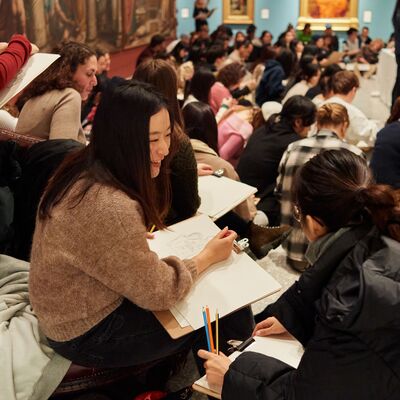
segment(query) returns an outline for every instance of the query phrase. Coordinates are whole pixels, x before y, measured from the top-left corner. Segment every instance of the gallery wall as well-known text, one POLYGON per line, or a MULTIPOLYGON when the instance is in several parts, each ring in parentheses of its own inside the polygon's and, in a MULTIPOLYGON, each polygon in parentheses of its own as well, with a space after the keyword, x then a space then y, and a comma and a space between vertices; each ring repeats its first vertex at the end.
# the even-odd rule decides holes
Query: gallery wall
MULTIPOLYGON (((299 16, 299 0, 254 0, 255 4, 254 8, 255 20, 255 24, 258 28, 258 33, 265 29, 271 31, 275 38, 286 28, 288 21, 295 25, 299 16), (269 9, 269 19, 261 19, 261 9, 269 9)), ((372 37, 381 37, 386 41, 393 30, 391 22, 391 18, 396 0, 358 0, 358 15, 360 26, 368 26, 372 37), (371 23, 367 23, 363 22, 364 11, 371 11, 372 15, 371 23)), ((188 33, 194 30, 194 22, 192 18, 193 6, 194 1, 188 0, 176 0, 178 25, 177 30, 178 35, 182 33, 188 33), (181 13, 182 8, 189 8, 189 18, 182 18, 181 13)), ((209 0, 209 8, 218 8, 209 19, 210 31, 214 30, 217 26, 221 24, 223 19, 222 6, 223 0, 209 0)), ((244 30, 246 26, 240 25, 230 25, 234 31, 239 30, 244 30)))

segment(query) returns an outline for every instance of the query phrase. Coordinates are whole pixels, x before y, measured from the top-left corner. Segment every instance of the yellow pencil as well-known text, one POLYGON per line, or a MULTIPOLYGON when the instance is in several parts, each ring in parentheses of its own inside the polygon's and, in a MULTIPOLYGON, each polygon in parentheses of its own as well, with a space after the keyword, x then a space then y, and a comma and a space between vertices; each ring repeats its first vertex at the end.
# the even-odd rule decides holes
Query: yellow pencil
POLYGON ((149 232, 150 234, 153 233, 154 230, 156 226, 154 225, 153 224, 149 232))
POLYGON ((216 310, 215 324, 216 326, 216 354, 219 354, 219 317, 218 310, 216 310))

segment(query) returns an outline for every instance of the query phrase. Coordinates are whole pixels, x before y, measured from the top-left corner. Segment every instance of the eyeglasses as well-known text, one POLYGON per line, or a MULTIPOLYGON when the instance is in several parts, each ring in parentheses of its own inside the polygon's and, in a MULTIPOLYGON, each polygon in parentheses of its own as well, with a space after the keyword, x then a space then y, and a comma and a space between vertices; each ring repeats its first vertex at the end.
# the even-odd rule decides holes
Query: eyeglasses
POLYGON ((302 219, 302 215, 300 209, 297 205, 294 205, 293 208, 293 216, 296 221, 300 223, 301 223, 302 219))

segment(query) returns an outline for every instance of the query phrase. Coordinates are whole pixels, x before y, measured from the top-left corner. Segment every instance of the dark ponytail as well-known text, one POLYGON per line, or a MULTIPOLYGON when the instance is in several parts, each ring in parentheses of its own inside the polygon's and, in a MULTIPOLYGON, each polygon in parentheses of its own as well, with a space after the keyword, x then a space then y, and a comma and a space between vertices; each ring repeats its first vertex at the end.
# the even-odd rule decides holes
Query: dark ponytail
POLYGON ((358 194, 359 199, 369 212, 374 223, 383 234, 392 238, 397 241, 400 241, 400 208, 399 197, 391 187, 386 185, 381 185, 373 184, 360 190, 358 194))
POLYGON ((400 242, 400 207, 399 197, 393 189, 388 186, 374 184, 371 172, 364 159, 345 149, 340 150, 328 150, 322 152, 303 165, 297 172, 292 189, 293 201, 299 208, 303 216, 310 215, 322 222, 329 231, 335 231, 343 227, 361 223, 366 219, 370 219, 382 233, 400 242))

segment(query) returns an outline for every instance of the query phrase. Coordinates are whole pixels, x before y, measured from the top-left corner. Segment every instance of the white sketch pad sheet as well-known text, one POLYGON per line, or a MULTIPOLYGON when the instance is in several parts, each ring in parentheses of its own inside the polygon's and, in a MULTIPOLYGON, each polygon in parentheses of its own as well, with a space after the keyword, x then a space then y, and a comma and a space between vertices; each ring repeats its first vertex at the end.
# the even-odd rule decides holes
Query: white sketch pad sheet
POLYGON ((198 187, 199 195, 201 199, 201 203, 198 211, 207 215, 214 220, 222 216, 252 195, 258 190, 254 187, 234 180, 226 177, 218 177, 212 175, 208 176, 202 176, 198 178, 198 187))
POLYGON ((57 54, 37 53, 30 57, 25 65, 21 69, 12 81, 8 83, 8 85, 0 91, 0 108, 5 104, 17 94, 21 91, 39 75, 44 71, 56 60, 61 56, 57 54))
MULTIPOLYGON (((280 284, 245 253, 237 254, 233 252, 227 260, 214 265, 200 276, 186 297, 174 307, 171 311, 175 318, 176 310, 181 314, 176 316, 178 323, 184 318, 195 330, 203 327, 202 307, 208 305, 210 309, 211 320, 215 320, 215 313, 217 308, 221 317, 252 303, 277 291, 281 288, 280 284)), ((192 257, 200 251, 211 237, 215 236, 219 229, 206 215, 199 215, 169 227, 169 231, 156 231, 154 239, 148 240, 150 248, 162 258, 171 255, 175 255, 183 259, 192 257)))

